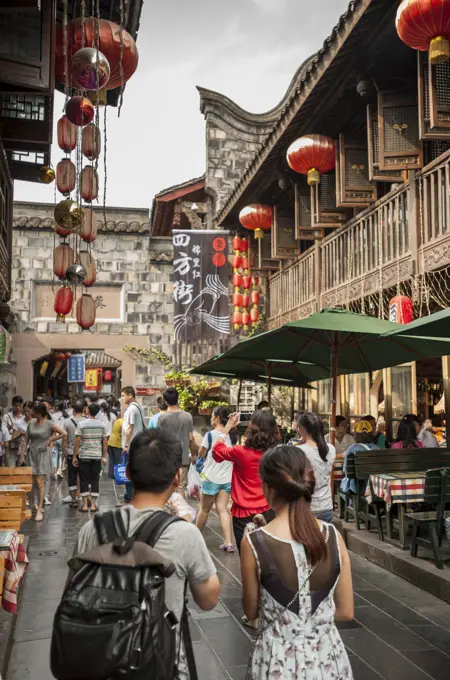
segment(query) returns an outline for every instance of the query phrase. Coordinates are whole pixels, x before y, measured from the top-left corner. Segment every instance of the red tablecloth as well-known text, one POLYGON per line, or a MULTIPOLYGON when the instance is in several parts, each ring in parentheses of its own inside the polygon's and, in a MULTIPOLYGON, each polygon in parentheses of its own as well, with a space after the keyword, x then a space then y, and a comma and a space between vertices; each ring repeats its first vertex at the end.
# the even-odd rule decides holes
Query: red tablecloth
POLYGON ((5 567, 3 579, 3 584, 2 603, 3 609, 11 613, 17 613, 17 590, 22 580, 28 564, 28 559, 24 547, 20 541, 20 537, 18 533, 14 532, 9 549, 0 550, 0 557, 4 558, 5 562, 5 567))
POLYGON ((418 503, 423 502, 424 496, 426 473, 412 472, 413 473, 371 475, 370 480, 366 490, 365 495, 369 503, 372 502, 372 486, 374 495, 382 499, 386 502, 387 509, 389 510, 392 504, 397 504, 418 503))

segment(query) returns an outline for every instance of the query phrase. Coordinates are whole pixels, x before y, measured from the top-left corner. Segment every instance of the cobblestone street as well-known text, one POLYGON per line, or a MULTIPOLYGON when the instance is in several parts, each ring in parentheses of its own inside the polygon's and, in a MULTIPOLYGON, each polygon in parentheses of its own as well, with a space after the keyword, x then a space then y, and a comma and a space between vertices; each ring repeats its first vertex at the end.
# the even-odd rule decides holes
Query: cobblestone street
MULTIPOLYGON (((378 567, 356 556, 352 556, 355 597, 355 620, 341 627, 341 633, 351 658, 355 680, 447 680, 450 676, 450 606, 378 567)), ((49 680, 51 676, 49 665, 49 651, 53 617, 67 576, 66 560, 73 550, 79 529, 87 518, 61 504, 66 487, 55 487, 53 502, 42 525, 27 522, 25 531, 30 540, 28 551, 30 562, 15 633, 7 680, 49 680)), ((251 643, 251 633, 241 626, 240 573, 238 557, 219 552, 218 520, 213 516, 205 533, 207 543, 217 567, 222 585, 220 605, 212 612, 201 612, 191 605, 191 625, 200 680, 244 680, 251 643)), ((114 497, 110 483, 102 481, 101 507, 105 510, 114 506, 114 497)))

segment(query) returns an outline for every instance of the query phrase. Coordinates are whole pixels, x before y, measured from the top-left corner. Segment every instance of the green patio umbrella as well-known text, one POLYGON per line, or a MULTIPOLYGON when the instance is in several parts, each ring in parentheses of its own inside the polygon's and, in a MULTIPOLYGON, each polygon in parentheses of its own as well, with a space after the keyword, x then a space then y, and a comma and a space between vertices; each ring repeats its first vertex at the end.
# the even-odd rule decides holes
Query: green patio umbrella
POLYGON ((424 337, 429 338, 440 339, 445 342, 447 338, 450 338, 450 309, 448 308, 439 312, 423 317, 404 325, 400 325, 400 328, 396 328, 393 332, 400 339, 404 336, 424 337))
POLYGON ((333 442, 336 412, 337 376, 344 372, 358 373, 372 371, 402 364, 426 357, 438 356, 450 353, 450 341, 419 338, 407 338, 399 337, 391 332, 399 329, 399 325, 372 317, 354 313, 341 309, 326 309, 304 319, 286 324, 275 330, 261 334, 241 342, 227 352, 227 358, 262 360, 268 363, 284 360, 308 362, 328 371, 332 381, 331 421, 332 425, 331 438, 333 442))

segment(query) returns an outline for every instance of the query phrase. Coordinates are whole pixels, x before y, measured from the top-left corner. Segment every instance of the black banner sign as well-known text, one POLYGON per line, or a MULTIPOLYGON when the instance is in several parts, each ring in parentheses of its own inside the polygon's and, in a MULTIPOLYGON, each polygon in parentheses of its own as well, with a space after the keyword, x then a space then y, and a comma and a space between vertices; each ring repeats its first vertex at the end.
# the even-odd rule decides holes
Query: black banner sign
POLYGON ((217 339, 230 334, 229 293, 228 288, 229 271, 228 262, 228 231, 197 230, 173 230, 174 258, 173 263, 174 333, 175 341, 182 342, 217 339))

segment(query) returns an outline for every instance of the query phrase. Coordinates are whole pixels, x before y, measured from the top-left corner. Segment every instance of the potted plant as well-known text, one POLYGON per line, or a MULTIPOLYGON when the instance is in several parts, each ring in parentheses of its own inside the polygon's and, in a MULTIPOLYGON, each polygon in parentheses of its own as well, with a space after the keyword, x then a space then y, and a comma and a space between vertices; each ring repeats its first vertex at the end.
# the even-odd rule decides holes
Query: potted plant
POLYGON ((178 390, 178 395, 179 399, 178 403, 181 410, 189 411, 194 409, 197 405, 197 400, 195 396, 192 392, 188 387, 184 387, 178 390))
POLYGON ((169 387, 183 388, 191 385, 191 376, 184 371, 179 371, 173 370, 166 374, 165 373, 165 378, 166 386, 169 387))
POLYGON ((199 415, 210 416, 215 408, 221 406, 228 406, 227 402, 211 400, 205 400, 200 403, 199 409, 199 415))

